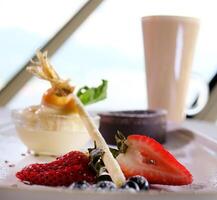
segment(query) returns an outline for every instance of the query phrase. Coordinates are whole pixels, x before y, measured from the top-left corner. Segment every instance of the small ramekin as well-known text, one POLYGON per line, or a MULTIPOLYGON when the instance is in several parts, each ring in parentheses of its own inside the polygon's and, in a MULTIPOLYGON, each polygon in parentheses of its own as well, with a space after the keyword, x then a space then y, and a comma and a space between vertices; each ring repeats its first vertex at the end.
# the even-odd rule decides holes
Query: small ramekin
MULTIPOLYGON (((61 155, 73 150, 81 150, 89 143, 90 139, 89 135, 80 118, 78 114, 62 115, 54 114, 38 115, 34 113, 26 113, 24 108, 19 110, 12 110, 12 118, 16 128, 18 136, 24 144, 31 152, 35 154, 46 155, 61 155)), ((92 118, 98 128, 99 125, 99 116, 93 116, 92 118)))

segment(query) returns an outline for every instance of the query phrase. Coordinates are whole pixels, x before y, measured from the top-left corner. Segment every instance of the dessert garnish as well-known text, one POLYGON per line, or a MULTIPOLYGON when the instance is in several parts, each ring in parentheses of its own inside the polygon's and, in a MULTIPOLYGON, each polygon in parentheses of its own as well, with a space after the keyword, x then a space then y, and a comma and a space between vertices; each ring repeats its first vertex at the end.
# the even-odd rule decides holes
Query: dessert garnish
MULTIPOLYGON (((96 142, 97 147, 101 149, 104 153, 103 157, 103 161, 108 172, 112 180, 117 186, 122 186, 125 182, 125 177, 119 165, 115 159, 112 155, 104 139, 101 134, 96 127, 93 121, 84 107, 82 102, 80 100, 74 93, 74 86, 69 85, 69 80, 64 80, 60 78, 60 77, 50 64, 47 58, 47 53, 38 52, 37 55, 38 61, 32 61, 33 65, 28 67, 27 70, 35 75, 40 78, 49 81, 51 84, 51 88, 43 95, 42 102, 44 106, 59 110, 64 113, 77 112, 85 126, 92 140, 96 142)), ((84 92, 80 91, 82 93, 80 95, 84 94, 84 92)), ((102 100, 102 97, 98 98, 102 100)))
POLYGON ((132 182, 136 183, 139 187, 140 190, 148 190, 149 188, 149 183, 145 177, 143 176, 135 175, 137 176, 133 176, 129 178, 128 182, 132 182))
POLYGON ((82 152, 77 151, 73 151, 68 153, 63 156, 56 158, 56 160, 52 162, 43 164, 32 164, 24 168, 20 171, 16 173, 17 178, 18 178, 22 181, 27 181, 31 184, 43 185, 50 186, 68 186, 74 182, 82 181, 86 181, 90 183, 94 183, 96 179, 95 172, 90 169, 89 164, 89 156, 82 152))
POLYGON ((77 95, 82 103, 84 104, 82 105, 89 105, 105 99, 107 96, 107 84, 108 84, 107 80, 102 80, 102 83, 97 87, 92 87, 84 86, 78 90, 77 95))
POLYGON ((126 140, 123 135, 119 132, 116 136, 117 145, 119 149, 119 154, 116 158, 121 167, 122 170, 127 178, 137 175, 143 176, 152 184, 177 185, 186 185, 192 183, 192 176, 190 172, 180 163, 176 160, 174 156, 167 151, 163 146, 153 139, 143 135, 129 135, 126 140))
MULTIPOLYGON (((41 104, 52 108, 59 109, 66 112, 71 112, 75 111, 76 107, 75 108, 74 102, 71 96, 75 89, 75 86, 70 86, 69 79, 65 80, 61 79, 60 77, 49 62, 47 56, 47 52, 41 53, 43 52, 37 52, 37 61, 31 61, 32 65, 27 67, 27 71, 28 71, 36 76, 41 79, 49 81, 52 87, 46 91, 43 95, 41 104)), ((102 83, 97 87, 92 87, 84 86, 78 90, 77 95, 80 100, 83 104, 83 105, 87 105, 92 104, 105 99, 107 95, 107 80, 102 80, 102 83)))
POLYGON ((95 171, 97 179, 97 181, 112 181, 110 176, 104 164, 103 160, 104 152, 103 153, 102 149, 97 148, 95 143, 94 148, 89 148, 88 150, 90 157, 90 161, 89 165, 93 171, 95 171))
POLYGON ((69 188, 72 189, 77 189, 84 190, 89 188, 90 187, 92 186, 86 181, 77 181, 79 182, 75 182, 71 184, 69 188))

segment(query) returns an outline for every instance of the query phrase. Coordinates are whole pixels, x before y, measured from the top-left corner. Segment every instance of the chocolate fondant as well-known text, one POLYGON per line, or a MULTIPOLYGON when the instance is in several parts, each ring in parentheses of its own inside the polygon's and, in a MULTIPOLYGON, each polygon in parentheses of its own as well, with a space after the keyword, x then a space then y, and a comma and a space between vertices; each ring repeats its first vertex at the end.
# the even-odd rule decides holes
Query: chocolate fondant
POLYGON ((100 117, 100 127, 99 129, 108 144, 115 144, 115 137, 114 137, 117 132, 117 131, 121 131, 126 137, 131 134, 140 134, 145 135, 151 137, 155 139, 160 143, 164 143, 166 139, 166 111, 162 110, 133 110, 131 111, 119 111, 107 112, 99 113, 100 117))

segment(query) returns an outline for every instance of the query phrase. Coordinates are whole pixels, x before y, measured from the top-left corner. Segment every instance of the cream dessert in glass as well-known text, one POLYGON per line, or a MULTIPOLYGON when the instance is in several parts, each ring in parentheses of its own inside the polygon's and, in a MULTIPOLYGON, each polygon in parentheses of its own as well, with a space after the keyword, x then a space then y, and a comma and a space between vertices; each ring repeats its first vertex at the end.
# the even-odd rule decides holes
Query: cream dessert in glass
MULTIPOLYGON (((15 110, 12 112, 13 120, 14 120, 18 136, 21 140, 33 154, 54 155, 61 155, 66 153, 72 150, 81 150, 89 143, 90 139, 89 135, 80 118, 77 113, 66 115, 56 113, 49 109, 43 106, 33 106, 20 110, 15 110), (44 111, 40 113, 42 108, 44 111)), ((95 116, 93 119, 97 127, 99 122, 99 117, 95 116)))
MULTIPOLYGON (((62 80, 48 62, 46 53, 43 54, 39 52, 37 55, 38 61, 33 63, 33 65, 27 68, 30 72, 42 79, 48 80, 51 84, 51 88, 46 91, 43 95, 41 104, 35 106, 31 106, 24 109, 16 110, 12 111, 12 117, 14 121, 18 135, 21 140, 32 153, 48 155, 61 155, 73 150, 83 150, 90 140, 89 135, 77 112, 73 102, 71 99, 71 94, 74 90, 74 87, 70 86, 67 80, 62 80)), ((98 128, 99 122, 99 116, 93 116, 92 118, 98 128)))

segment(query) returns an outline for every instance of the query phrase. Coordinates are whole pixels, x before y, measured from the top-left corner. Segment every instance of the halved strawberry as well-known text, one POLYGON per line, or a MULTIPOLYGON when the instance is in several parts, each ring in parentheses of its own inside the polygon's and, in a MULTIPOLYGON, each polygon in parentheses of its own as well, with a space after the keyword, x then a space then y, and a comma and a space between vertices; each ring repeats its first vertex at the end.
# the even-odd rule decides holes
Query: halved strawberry
MULTIPOLYGON (((178 185, 184 185, 192 183, 192 176, 190 172, 181 164, 175 159, 175 157, 166 150, 165 150, 163 146, 153 139, 142 135, 130 135, 124 143, 125 145, 125 153, 118 154, 117 160, 122 170, 126 177, 130 177, 132 176, 139 175, 143 176, 152 184, 178 185)), ((120 145, 120 139, 119 141, 119 147, 120 145)))

